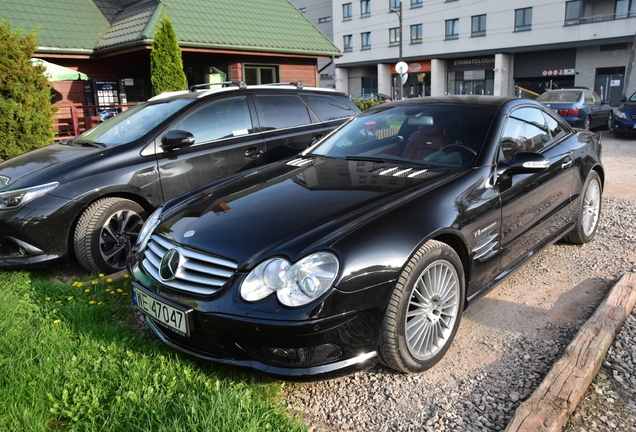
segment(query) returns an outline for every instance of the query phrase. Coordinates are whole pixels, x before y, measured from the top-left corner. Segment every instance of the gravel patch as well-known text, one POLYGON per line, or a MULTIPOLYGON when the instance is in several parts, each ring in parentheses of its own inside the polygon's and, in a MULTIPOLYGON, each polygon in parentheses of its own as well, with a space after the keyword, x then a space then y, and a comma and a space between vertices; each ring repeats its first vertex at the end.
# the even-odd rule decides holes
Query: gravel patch
MULTIPOLYGON (((636 201, 604 197, 602 217, 596 239, 587 245, 579 246, 560 243, 547 249, 509 279, 494 289, 500 291, 488 301, 495 302, 506 296, 527 297, 516 320, 519 327, 514 329, 492 326, 493 319, 471 311, 488 298, 481 299, 467 311, 461 324, 462 340, 456 340, 444 359, 435 368, 418 375, 401 375, 381 366, 337 379, 313 383, 285 385, 284 400, 289 409, 298 414, 311 431, 503 431, 517 408, 537 387, 581 326, 593 313, 611 287, 627 272, 636 272, 636 201), (537 288, 537 296, 549 296, 550 285, 567 283, 593 292, 584 304, 576 304, 577 293, 558 301, 576 310, 577 319, 541 319, 542 299, 523 296, 523 290, 537 288), (525 314, 531 312, 537 325, 524 327, 525 314), (491 324, 484 327, 480 320, 491 324)), ((635 430, 636 406, 636 347, 635 318, 633 313, 614 342, 600 372, 568 426, 570 431, 635 430), (595 401, 604 404, 600 411, 595 401)), ((506 307, 500 309, 504 315, 506 307)))

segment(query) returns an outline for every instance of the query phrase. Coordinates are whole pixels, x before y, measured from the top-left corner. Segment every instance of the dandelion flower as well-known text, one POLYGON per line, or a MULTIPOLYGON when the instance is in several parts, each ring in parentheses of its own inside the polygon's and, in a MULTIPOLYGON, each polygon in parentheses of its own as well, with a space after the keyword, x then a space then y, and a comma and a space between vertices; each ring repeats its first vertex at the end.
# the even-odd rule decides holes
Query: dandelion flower
POLYGON ((110 283, 114 280, 111 278, 107 278, 106 281, 108 283, 110 283))
POLYGON ((102 302, 100 301, 96 304, 101 305, 102 305, 102 302))
POLYGON ((62 301, 61 300, 57 300, 56 303, 58 304, 62 304, 62 301))
POLYGON ((73 287, 78 286, 79 282, 75 281, 77 282, 73 282, 72 285, 73 287))
POLYGON ((100 278, 105 276, 104 275, 103 273, 99 273, 99 275, 98 275, 100 278))
POLYGON ((71 301, 74 297, 75 296, 70 296, 66 299, 69 301, 71 301))
POLYGON ((93 305, 94 303, 95 305, 96 301, 92 300, 88 302, 90 303, 89 304, 93 305))
POLYGON ((123 277, 127 279, 128 278, 130 278, 130 275, 128 274, 124 274, 124 276, 123 277))
POLYGON ((122 293, 123 291, 120 287, 119 289, 118 287, 117 292, 122 293))
POLYGON ((50 297, 46 297, 45 299, 46 301, 50 301, 52 299, 50 297))
POLYGON ((114 291, 110 291, 109 293, 110 295, 114 295, 115 292, 114 291))
POLYGON ((54 319, 54 324, 58 324, 62 321, 60 319, 56 319, 55 321, 54 319))
POLYGON ((98 283, 98 281, 96 280, 94 280, 92 281, 91 282, 92 285, 97 285, 98 283))
POLYGON ((76 284, 77 287, 82 287, 83 285, 83 283, 81 282, 77 282, 77 286, 76 284))
POLYGON ((126 296, 130 294, 127 293, 126 292, 122 293, 122 296, 126 296))
POLYGON ((85 289, 84 291, 85 293, 89 293, 90 291, 90 289, 85 289))

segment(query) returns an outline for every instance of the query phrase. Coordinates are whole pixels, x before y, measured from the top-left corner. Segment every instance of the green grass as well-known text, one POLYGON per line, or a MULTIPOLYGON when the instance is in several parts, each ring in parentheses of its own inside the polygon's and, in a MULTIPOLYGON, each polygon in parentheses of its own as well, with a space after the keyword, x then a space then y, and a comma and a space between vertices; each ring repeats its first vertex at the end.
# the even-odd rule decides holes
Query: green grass
POLYGON ((298 418, 292 418, 281 403, 275 401, 282 387, 279 382, 235 369, 199 363, 153 341, 147 332, 134 331, 131 325, 135 320, 131 304, 129 280, 84 282, 80 287, 77 282, 59 283, 38 273, 20 272, 0 272, 0 431, 297 431, 305 430, 298 418))

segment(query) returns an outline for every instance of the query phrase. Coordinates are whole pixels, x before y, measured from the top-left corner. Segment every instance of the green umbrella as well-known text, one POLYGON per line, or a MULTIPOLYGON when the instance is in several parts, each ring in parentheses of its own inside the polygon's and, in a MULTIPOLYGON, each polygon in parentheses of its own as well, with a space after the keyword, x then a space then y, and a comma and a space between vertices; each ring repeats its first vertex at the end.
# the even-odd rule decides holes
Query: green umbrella
POLYGON ((32 58, 33 65, 43 65, 46 69, 44 73, 49 79, 49 81, 81 80, 89 80, 88 76, 84 73, 77 71, 52 63, 46 61, 41 59, 32 58))

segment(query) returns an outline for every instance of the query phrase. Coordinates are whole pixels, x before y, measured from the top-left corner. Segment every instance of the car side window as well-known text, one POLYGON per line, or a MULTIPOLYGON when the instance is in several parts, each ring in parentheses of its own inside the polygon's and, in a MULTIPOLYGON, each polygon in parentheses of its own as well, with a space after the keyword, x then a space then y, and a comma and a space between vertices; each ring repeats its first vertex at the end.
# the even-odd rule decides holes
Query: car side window
POLYGON ((230 98, 212 102, 194 111, 172 128, 174 130, 184 130, 192 133, 195 138, 195 144, 225 138, 249 134, 253 132, 253 128, 251 118, 248 107, 246 96, 230 98))
POLYGON ((507 120, 503 135, 501 142, 501 146, 506 162, 510 161, 516 152, 523 151, 538 152, 551 141, 552 137, 545 118, 541 110, 534 108, 521 108, 513 112, 507 120))
POLYGON ((591 92, 587 91, 585 93, 585 103, 588 104, 594 104, 596 101, 594 97, 591 92))
POLYGON ((255 99, 259 108, 259 119, 262 130, 269 130, 286 128, 308 124, 312 124, 307 106, 295 95, 256 95, 255 99))
POLYGON ((548 129, 552 138, 551 142, 557 141, 567 135, 567 130, 553 117, 548 113, 543 112, 547 123, 548 129))
POLYGON ((308 104, 321 121, 326 121, 338 119, 355 115, 357 111, 354 104, 348 99, 344 98, 338 98, 331 96, 316 95, 310 94, 300 95, 300 98, 308 104))

